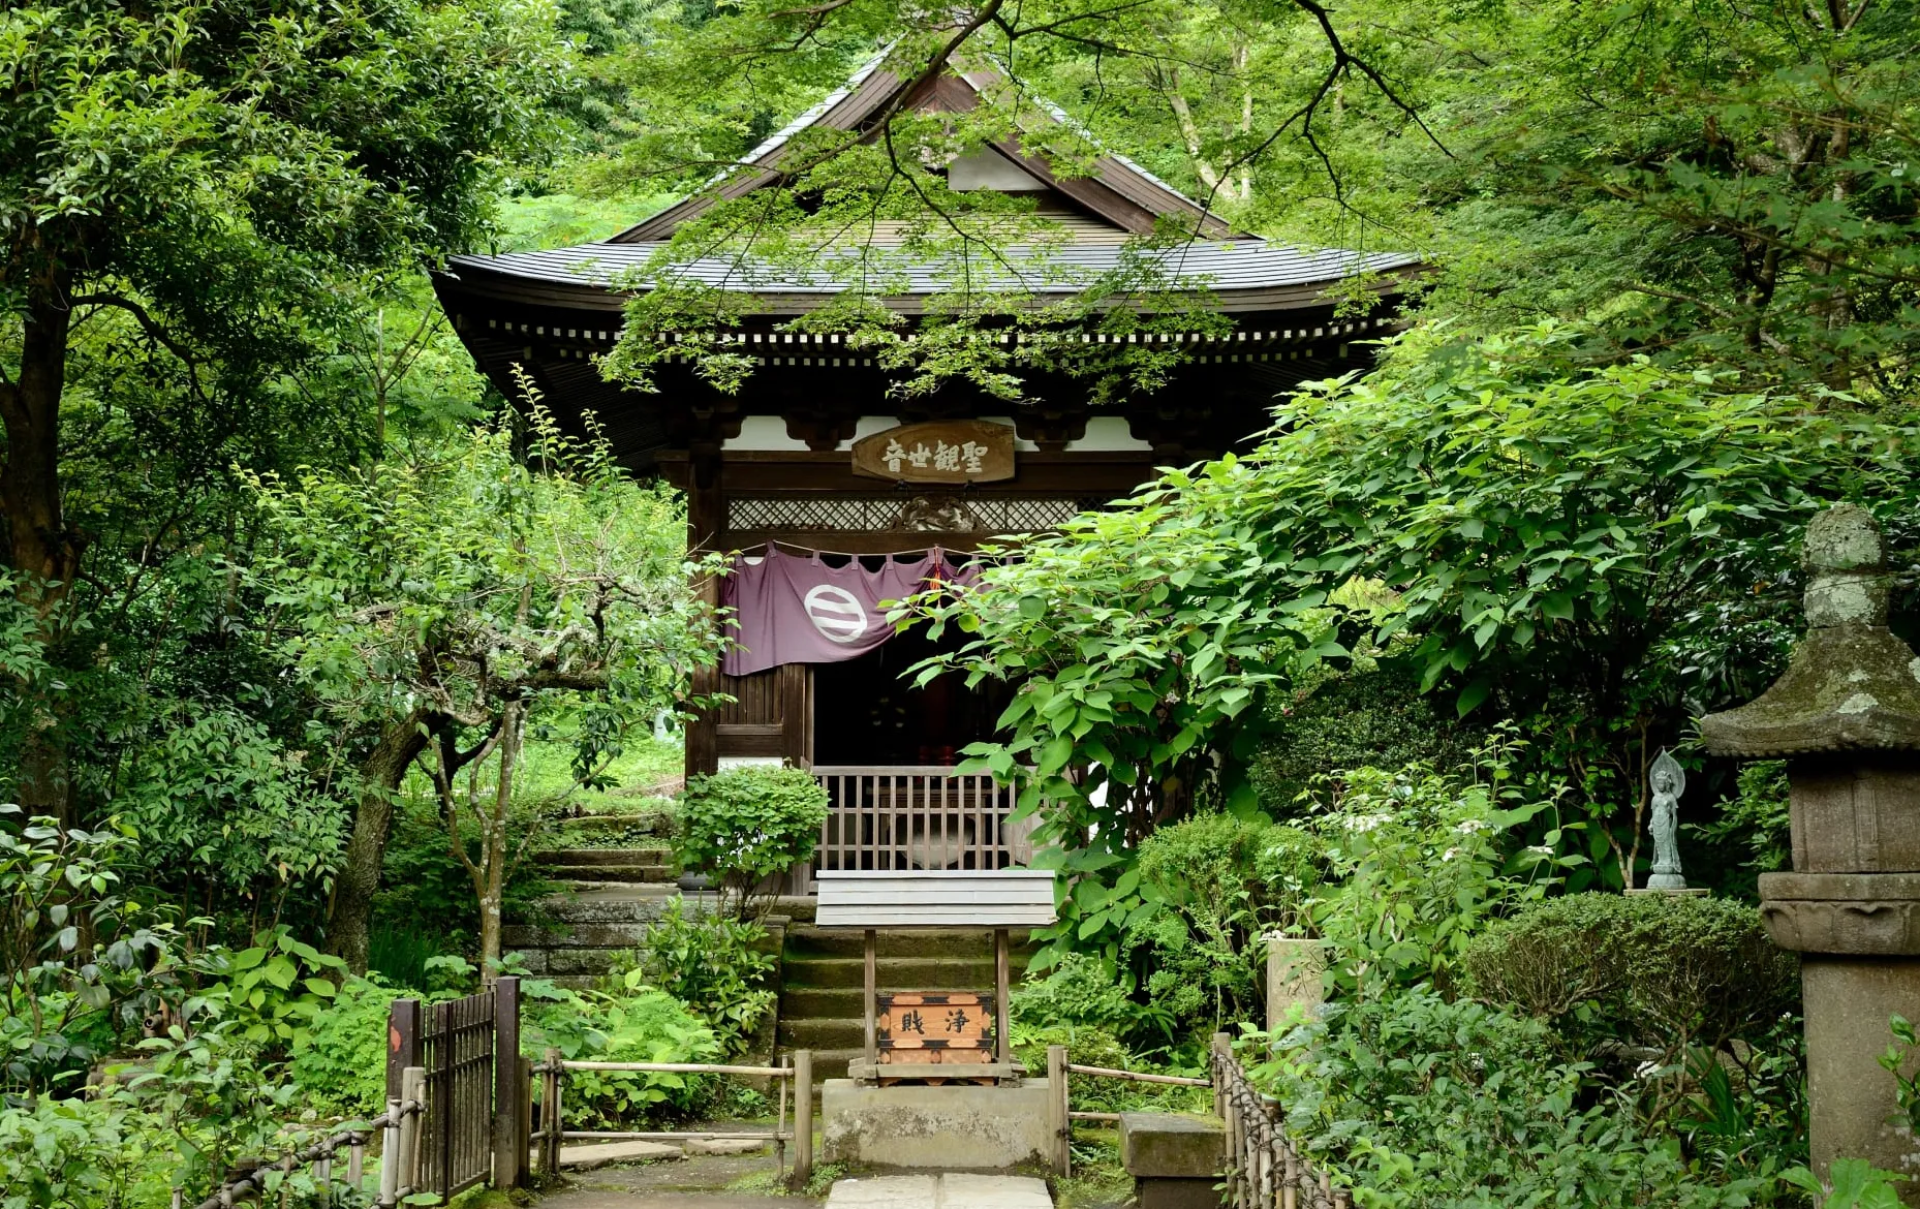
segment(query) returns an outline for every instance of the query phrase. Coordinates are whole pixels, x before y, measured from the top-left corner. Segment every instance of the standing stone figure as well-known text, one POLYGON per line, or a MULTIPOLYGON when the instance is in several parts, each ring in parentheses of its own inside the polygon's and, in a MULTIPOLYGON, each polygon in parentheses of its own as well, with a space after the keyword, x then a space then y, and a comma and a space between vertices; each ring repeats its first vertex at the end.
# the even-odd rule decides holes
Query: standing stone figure
POLYGON ((1677 847, 1677 802, 1685 787, 1685 769, 1663 748, 1652 765, 1649 776, 1653 797, 1651 828, 1654 850, 1652 869, 1647 885, 1648 890, 1679 890, 1687 888, 1677 847))

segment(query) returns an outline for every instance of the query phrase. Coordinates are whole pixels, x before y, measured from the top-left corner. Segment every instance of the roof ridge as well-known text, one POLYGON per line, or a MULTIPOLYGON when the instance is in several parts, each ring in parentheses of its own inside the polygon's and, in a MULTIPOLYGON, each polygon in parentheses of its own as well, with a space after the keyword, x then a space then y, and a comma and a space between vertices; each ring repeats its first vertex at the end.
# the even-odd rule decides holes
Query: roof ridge
MULTIPOLYGON (((1094 173, 1088 177, 1060 178, 1053 174, 1050 160, 1040 155, 1020 155, 1021 165, 1053 194, 1122 231, 1145 235, 1170 213, 1196 219, 1201 236, 1235 237, 1223 218, 1124 155, 1114 152, 1056 103, 1031 89, 989 50, 962 55, 958 50, 929 85, 937 90, 943 80, 955 80, 976 99, 964 102, 968 109, 984 94, 984 87, 968 77, 968 68, 1012 85, 1050 119, 1089 141, 1098 153, 1094 173)), ((777 180, 780 153, 797 135, 833 117, 836 128, 855 130, 906 90, 924 86, 921 78, 894 77, 887 87, 868 87, 901 42, 897 38, 866 61, 843 85, 759 143, 747 156, 716 172, 698 191, 610 237, 606 242, 624 244, 664 238, 720 200, 746 195, 777 180), (836 113, 851 102, 853 107, 843 115, 836 113)), ((1035 133, 1026 129, 1015 114, 1016 135, 1035 133)), ((1001 140, 987 145, 1005 154, 1011 153, 1001 140)), ((948 101, 962 112, 961 101, 948 101)))

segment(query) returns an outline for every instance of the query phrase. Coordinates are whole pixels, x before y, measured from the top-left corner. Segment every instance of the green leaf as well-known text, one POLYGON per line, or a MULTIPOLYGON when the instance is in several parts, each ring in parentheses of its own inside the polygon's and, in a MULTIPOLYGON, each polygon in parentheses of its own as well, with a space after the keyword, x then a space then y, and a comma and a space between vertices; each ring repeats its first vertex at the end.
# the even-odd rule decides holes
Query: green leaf
POLYGON ((1460 694, 1456 702, 1456 714, 1463 718, 1483 703, 1492 691, 1492 682, 1483 678, 1468 685, 1460 694))

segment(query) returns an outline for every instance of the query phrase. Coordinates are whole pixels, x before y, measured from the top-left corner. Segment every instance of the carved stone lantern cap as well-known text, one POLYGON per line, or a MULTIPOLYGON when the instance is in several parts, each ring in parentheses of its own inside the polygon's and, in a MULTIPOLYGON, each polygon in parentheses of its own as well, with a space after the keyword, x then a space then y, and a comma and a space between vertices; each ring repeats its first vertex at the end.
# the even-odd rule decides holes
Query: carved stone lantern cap
POLYGON ((1845 503, 1822 511, 1807 527, 1803 564, 1811 574, 1804 598, 1809 630, 1786 673, 1758 699, 1745 706, 1703 718, 1700 731, 1706 748, 1715 754, 1740 758, 1780 757, 1847 751, 1920 751, 1920 657, 1887 629, 1889 587, 1880 526, 1865 509, 1845 503))

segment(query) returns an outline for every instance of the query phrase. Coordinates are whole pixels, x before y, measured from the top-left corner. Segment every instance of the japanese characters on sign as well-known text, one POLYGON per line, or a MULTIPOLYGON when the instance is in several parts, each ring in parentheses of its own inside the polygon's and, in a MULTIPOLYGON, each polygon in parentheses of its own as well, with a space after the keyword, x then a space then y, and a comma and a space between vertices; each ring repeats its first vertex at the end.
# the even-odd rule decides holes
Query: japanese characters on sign
POLYGON ((897 992, 878 995, 876 1033, 882 1064, 917 1063, 929 1064, 984 1063, 993 1060, 995 1031, 992 995, 963 992, 897 992))
POLYGON ((999 481, 1013 477, 1015 469, 1014 430, 1009 426, 974 419, 905 425, 861 439, 853 445, 853 468, 858 474, 904 482, 958 483, 999 481))

